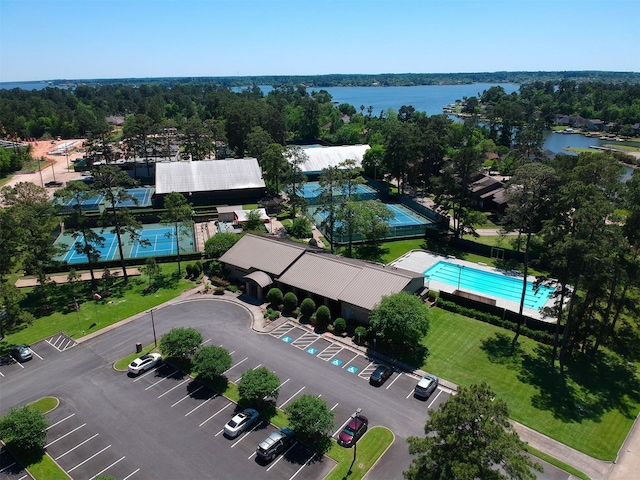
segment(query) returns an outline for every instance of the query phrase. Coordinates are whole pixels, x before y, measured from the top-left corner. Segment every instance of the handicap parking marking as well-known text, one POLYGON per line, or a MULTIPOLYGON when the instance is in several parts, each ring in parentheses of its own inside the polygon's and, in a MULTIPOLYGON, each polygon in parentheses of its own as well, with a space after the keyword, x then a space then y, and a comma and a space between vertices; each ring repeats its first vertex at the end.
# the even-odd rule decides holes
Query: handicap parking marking
POLYGON ((331 362, 331 364, 336 365, 334 366, 339 366, 343 363, 342 360, 338 359, 333 359, 331 362))
POLYGON ((305 351, 308 353, 312 355, 313 355, 317 353, 317 349, 313 348, 309 348, 305 351))
POLYGON ((346 371, 353 374, 357 373, 358 369, 358 368, 352 365, 348 367, 347 367, 346 371))
POLYGON ((292 340, 292 338, 287 336, 285 336, 280 339, 286 343, 290 343, 292 340))
POLYGON ((62 332, 58 334, 48 338, 45 341, 50 345, 60 352, 62 352, 77 345, 77 342, 67 335, 62 332))

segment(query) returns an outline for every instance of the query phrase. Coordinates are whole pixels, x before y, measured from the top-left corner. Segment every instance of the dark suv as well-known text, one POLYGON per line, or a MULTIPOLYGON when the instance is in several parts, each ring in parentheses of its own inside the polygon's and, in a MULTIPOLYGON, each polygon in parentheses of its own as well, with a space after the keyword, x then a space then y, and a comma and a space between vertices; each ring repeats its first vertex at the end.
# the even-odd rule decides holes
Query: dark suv
POLYGON ((378 386, 382 385, 392 374, 394 370, 390 366, 384 365, 379 365, 370 376, 369 381, 371 385, 378 386))
POLYGON ((294 439, 294 432, 290 429, 285 427, 278 431, 271 434, 263 441, 259 445, 256 450, 258 458, 265 461, 272 461, 292 443, 294 439))

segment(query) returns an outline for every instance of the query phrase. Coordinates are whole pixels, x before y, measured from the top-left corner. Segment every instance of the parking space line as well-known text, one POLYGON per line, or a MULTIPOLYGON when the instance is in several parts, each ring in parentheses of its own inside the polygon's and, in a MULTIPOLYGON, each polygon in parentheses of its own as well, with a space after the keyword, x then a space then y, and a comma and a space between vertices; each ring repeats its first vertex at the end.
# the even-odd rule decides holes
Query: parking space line
POLYGON ((358 376, 364 379, 368 379, 371 373, 374 369, 370 370, 369 370, 374 364, 375 366, 375 362, 371 361, 358 375, 358 376))
POLYGON ((82 428, 87 425, 84 422, 83 424, 70 431, 53 441, 45 445, 44 448, 46 448, 61 440, 69 435, 82 428))
POLYGON ((349 417, 334 433, 331 437, 335 437, 335 435, 339 433, 347 424, 351 419, 351 417, 349 417))
POLYGON ((300 392, 306 387, 304 386, 303 386, 295 393, 279 406, 280 410, 281 409, 291 400, 300 392))
POLYGON ((175 386, 161 394, 156 398, 160 398, 169 393, 175 389, 179 387, 185 383, 190 381, 193 380, 191 377, 189 377, 175 386))
POLYGON ((359 357, 359 354, 355 354, 355 355, 352 359, 347 362, 344 363, 346 364, 342 367, 343 369, 345 368, 358 357, 359 357))
POLYGON ((296 446, 298 442, 296 441, 281 455, 278 458, 278 459, 273 462, 272 463, 266 470, 267 471, 268 471, 272 468, 283 458, 288 454, 288 452, 296 446))
POLYGON ((433 404, 436 400, 442 391, 443 390, 438 389, 438 393, 430 403, 427 408, 430 409, 433 404))
POLYGON ((62 454, 55 458, 56 461, 64 456, 78 448, 91 440, 99 435, 99 433, 96 433, 96 434, 77 445, 66 452, 62 454))
POLYGON ((230 368, 223 372, 223 374, 225 374, 234 368, 242 363, 248 359, 248 357, 245 357, 244 359, 231 366, 230 368))
POLYGON ((278 328, 269 334, 272 336, 279 339, 294 329, 295 327, 289 324, 282 325, 284 326, 278 328))
POLYGON ((172 408, 180 403, 184 400, 190 397, 205 387, 202 385, 199 387, 193 392, 186 395, 172 405, 171 404, 171 408, 172 408))
POLYGON ((307 462, 306 462, 295 472, 293 476, 291 476, 289 480, 293 480, 302 469, 306 466, 310 464, 313 459, 316 455, 316 452, 314 452, 307 462))
POLYGON ((404 398, 409 399, 409 397, 413 395, 415 391, 415 389, 412 389, 409 393, 409 394, 404 398))
POLYGON ((107 470, 115 465, 127 457, 123 456, 118 460, 107 467, 95 475, 90 478, 90 480, 92 480, 104 473, 107 470))
POLYGON ((0 473, 4 472, 4 471, 9 469, 17 464, 17 462, 13 462, 13 463, 1 469, 0 468, 0 473))
POLYGON ((305 350, 312 344, 316 341, 321 338, 318 334, 312 333, 307 332, 293 342, 292 341, 292 345, 302 350, 305 350))
POLYGON ((67 473, 69 473, 78 468, 84 464, 97 456, 111 447, 111 445, 108 445, 108 446, 104 448, 98 452, 93 455, 74 467, 68 470, 67 473))
POLYGON ((72 414, 47 427, 45 430, 49 430, 49 429, 54 427, 72 417, 75 416, 75 413, 72 413, 72 414))
POLYGON ((23 364, 22 366, 22 363, 18 362, 15 360, 12 361, 17 364, 22 368, 24 369, 25 368, 23 364))
POLYGON ((223 407, 200 424, 199 427, 203 426, 206 423, 220 413, 227 408, 233 404, 231 403, 229 403, 223 407))
POLYGON ((317 358, 319 358, 325 361, 329 361, 330 360, 336 355, 344 349, 340 346, 335 344, 332 344, 327 347, 321 352, 317 354, 317 358))
POLYGON ((185 417, 188 416, 195 411, 206 404, 210 401, 218 396, 215 392, 214 395, 205 400, 198 405, 190 411, 184 415, 185 417))
POLYGON ((340 403, 337 403, 329 410, 333 411, 339 404, 340 403))
POLYGON ((4 377, 4 373, 3 375, 1 371, 0 373, 0 376, 4 377))
POLYGON ((257 422, 255 426, 250 430, 246 432, 245 433, 242 437, 233 443, 230 448, 233 448, 245 438, 252 432, 255 431, 258 426, 262 425, 263 422, 261 421, 259 422, 257 422))
POLYGON ((150 389, 152 388, 163 381, 171 377, 175 374, 179 372, 180 371, 176 369, 175 371, 165 377, 162 378, 156 382, 146 388, 145 387, 145 391, 150 389))
MULTIPOLYGON (((136 377, 133 381, 134 383, 157 371, 158 370, 151 369, 136 377)), ((174 371, 173 373, 175 373, 174 371)))
POLYGON ((394 380, 390 383, 389 384, 386 388, 387 389, 389 389, 395 382, 396 381, 402 376, 402 372, 398 372, 398 374, 394 380))
POLYGON ((201 346, 206 344, 212 340, 211 338, 210 338, 206 340, 201 343, 201 346))
POLYGON ((22 480, 26 479, 28 475, 25 475, 21 477, 17 480, 22 480))
POLYGON ((127 480, 135 474, 139 472, 140 470, 140 468, 137 469, 127 476, 122 479, 123 480, 127 480))
POLYGON ((43 357, 42 357, 36 352, 32 349, 32 353, 41 360, 43 360, 43 357))

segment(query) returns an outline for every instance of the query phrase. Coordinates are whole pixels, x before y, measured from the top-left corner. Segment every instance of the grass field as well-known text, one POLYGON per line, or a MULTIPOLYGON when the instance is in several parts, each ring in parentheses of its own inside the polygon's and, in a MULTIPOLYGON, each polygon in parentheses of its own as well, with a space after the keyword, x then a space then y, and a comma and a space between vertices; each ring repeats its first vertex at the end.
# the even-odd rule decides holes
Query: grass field
POLYGON ((432 330, 422 343, 429 348, 429 355, 422 368, 463 386, 486 381, 509 406, 511 418, 593 457, 604 460, 614 459, 640 408, 640 382, 635 369, 611 356, 603 355, 591 364, 575 362, 570 363, 564 375, 550 366, 550 348, 521 336, 518 348, 511 355, 510 344, 513 333, 497 327, 438 309, 432 309, 432 330))

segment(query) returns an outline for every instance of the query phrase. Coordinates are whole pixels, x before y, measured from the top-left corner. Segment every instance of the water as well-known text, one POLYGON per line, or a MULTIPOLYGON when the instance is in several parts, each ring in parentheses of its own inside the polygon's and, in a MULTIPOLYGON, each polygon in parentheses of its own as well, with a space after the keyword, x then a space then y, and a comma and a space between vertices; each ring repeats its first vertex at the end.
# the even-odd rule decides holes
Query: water
MULTIPOLYGON (((522 278, 508 276, 486 271, 480 270, 443 261, 440 261, 427 270, 423 272, 428 280, 438 281, 456 287, 461 290, 474 291, 488 296, 501 298, 511 302, 520 303, 522 291, 522 278)), ((543 306, 554 292, 555 288, 541 285, 536 291, 532 282, 527 282, 524 307, 537 310, 543 306)))
POLYGON ((42 90, 50 85, 46 82, 0 82, 0 89, 8 89, 8 90, 17 88, 25 90, 42 90))

